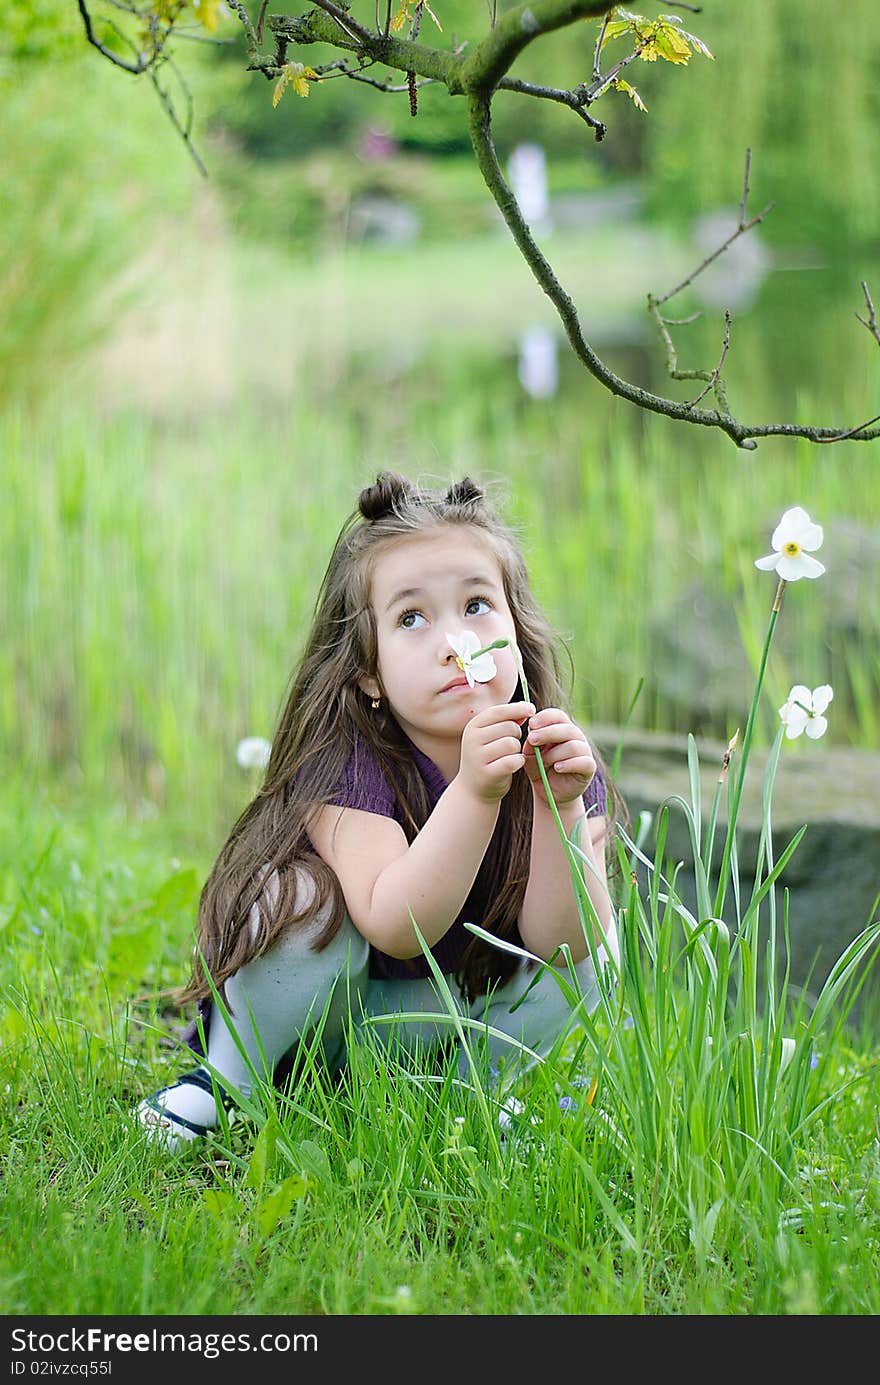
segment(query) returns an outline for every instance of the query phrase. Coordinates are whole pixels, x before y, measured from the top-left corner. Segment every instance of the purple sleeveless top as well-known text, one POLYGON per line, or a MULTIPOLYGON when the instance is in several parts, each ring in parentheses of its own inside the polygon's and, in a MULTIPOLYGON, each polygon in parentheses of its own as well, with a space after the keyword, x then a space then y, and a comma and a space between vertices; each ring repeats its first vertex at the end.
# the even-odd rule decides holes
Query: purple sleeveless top
MULTIPOLYGON (((392 818, 403 826, 404 814, 396 799, 393 787, 376 761, 364 739, 358 735, 336 793, 330 801, 333 805, 354 808, 392 818)), ((458 916, 444 935, 430 951, 444 975, 453 973, 459 965, 465 948, 474 936, 464 926, 466 921, 482 926, 489 904, 482 893, 478 877, 458 916)), ((391 957, 370 945, 369 973, 371 977, 393 979, 428 977, 431 973, 427 959, 421 954, 410 960, 391 957)), ((434 762, 409 741, 416 768, 426 787, 430 812, 434 808, 447 786, 447 781, 434 762)), ((593 817, 607 814, 607 793, 602 771, 598 769, 583 796, 585 811, 593 810, 593 817)), ((511 940, 522 946, 517 935, 511 940)), ((494 842, 490 842, 487 852, 492 852, 494 842)))

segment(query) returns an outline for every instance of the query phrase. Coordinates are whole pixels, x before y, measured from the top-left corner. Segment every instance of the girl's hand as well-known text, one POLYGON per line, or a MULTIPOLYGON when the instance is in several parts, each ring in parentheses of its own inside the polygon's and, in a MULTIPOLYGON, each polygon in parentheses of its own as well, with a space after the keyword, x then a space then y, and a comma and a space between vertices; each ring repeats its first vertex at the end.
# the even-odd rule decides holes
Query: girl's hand
POLYGON ((459 773, 456 779, 480 801, 491 803, 499 801, 509 790, 514 773, 523 767, 524 761, 520 740, 522 723, 536 710, 533 703, 523 701, 492 706, 476 714, 467 724, 462 735, 459 773))
POLYGON ((525 755, 525 770, 538 800, 549 807, 535 751, 539 747, 551 792, 558 806, 575 801, 582 795, 596 772, 596 762, 589 743, 582 730, 573 723, 563 711, 552 707, 543 709, 529 719, 529 733, 523 748, 525 755))

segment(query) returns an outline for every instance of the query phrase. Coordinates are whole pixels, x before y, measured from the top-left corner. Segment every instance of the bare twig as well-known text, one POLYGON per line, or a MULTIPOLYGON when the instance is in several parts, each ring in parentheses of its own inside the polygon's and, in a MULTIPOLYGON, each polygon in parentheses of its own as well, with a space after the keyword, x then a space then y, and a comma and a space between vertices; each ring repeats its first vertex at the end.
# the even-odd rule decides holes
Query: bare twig
POLYGON ((738 222, 738 227, 742 227, 745 221, 746 209, 749 191, 750 191, 749 180, 751 161, 751 149, 747 148, 745 154, 744 174, 738 222))
POLYGON ((699 395, 691 401, 688 407, 693 409, 708 394, 711 389, 716 388, 719 382, 721 369, 728 351, 730 339, 731 317, 729 310, 725 310, 724 318, 725 324, 722 347, 719 359, 714 369, 710 374, 708 382, 699 395))
POLYGON ((78 8, 83 21, 87 41, 114 65, 131 74, 138 75, 148 70, 156 61, 160 53, 156 52, 148 58, 144 54, 139 54, 136 63, 127 62, 99 41, 94 33, 91 16, 84 0, 77 0, 78 8))
POLYGON ((370 31, 353 19, 348 13, 341 9, 331 0, 313 0, 313 2, 331 16, 349 37, 369 43, 373 36, 370 31))
MULTIPOLYGON (((241 0, 227 0, 228 5, 238 16, 245 32, 245 36, 249 52, 254 51, 261 41, 252 23, 245 7, 241 0)), ((260 24, 264 18, 264 13, 260 13, 260 24)))
POLYGON ((710 264, 728 249, 735 240, 759 222, 772 207, 772 203, 756 217, 746 223, 746 209, 749 191, 749 180, 751 161, 751 149, 746 149, 744 172, 737 227, 722 245, 709 256, 677 286, 662 296, 648 295, 648 310, 654 318, 666 349, 668 374, 675 379, 701 379, 707 382, 705 387, 688 406, 693 409, 712 389, 723 412, 729 412, 726 390, 720 373, 729 349, 731 320, 729 311, 725 310, 725 326, 721 353, 718 363, 712 371, 679 369, 677 353, 668 327, 687 324, 696 320, 701 314, 694 314, 684 319, 673 319, 660 314, 660 307, 693 281, 710 264))
POLYGON ((582 85, 574 90, 581 95, 586 104, 591 104, 599 98, 617 78, 620 72, 640 55, 646 44, 646 40, 640 42, 634 50, 622 58, 604 74, 595 74, 594 79, 588 86, 582 85))
POLYGON ((745 205, 748 193, 748 185, 751 156, 751 150, 746 150, 745 171, 743 190, 740 206, 740 213, 737 226, 730 236, 682 281, 664 295, 654 296, 653 300, 656 305, 661 305, 673 297, 696 279, 698 275, 717 259, 742 235, 761 222, 776 205, 771 201, 764 209, 750 220, 745 222, 745 205))
POLYGON ((601 141, 606 132, 606 125, 594 117, 584 108, 584 98, 578 96, 576 91, 541 86, 516 79, 505 77, 498 84, 498 89, 515 92, 539 99, 546 99, 568 106, 594 130, 596 140, 601 141))
POLYGON ((600 65, 601 59, 601 54, 604 38, 611 15, 611 10, 603 16, 598 37, 595 45, 592 74, 594 83, 600 82, 601 77, 600 65))
POLYGON ((865 326, 880 346, 880 329, 878 326, 875 309, 866 281, 861 281, 861 285, 866 301, 868 312, 868 319, 862 318, 859 313, 855 313, 856 319, 865 326))
POLYGON ((265 17, 270 0, 262 0, 261 7, 259 13, 255 30, 255 36, 258 44, 262 44, 265 17))
POLYGON ((847 432, 840 433, 836 435, 828 436, 824 436, 816 439, 817 442, 827 444, 854 438, 859 434, 870 428, 874 424, 880 422, 880 415, 877 415, 847 432))
POLYGON ((191 139, 192 113, 191 94, 175 64, 171 60, 165 58, 181 86, 188 104, 189 117, 185 125, 181 123, 170 95, 159 81, 155 69, 150 72, 152 82, 161 103, 172 124, 180 136, 200 173, 207 178, 207 170, 191 139))

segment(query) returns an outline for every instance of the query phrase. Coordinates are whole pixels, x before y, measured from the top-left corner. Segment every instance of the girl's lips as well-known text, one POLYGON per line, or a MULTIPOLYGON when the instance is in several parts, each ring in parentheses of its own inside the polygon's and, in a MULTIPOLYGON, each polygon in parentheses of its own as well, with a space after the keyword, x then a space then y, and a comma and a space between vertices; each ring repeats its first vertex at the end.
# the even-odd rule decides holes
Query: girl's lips
POLYGON ((462 678, 454 682, 441 690, 441 695, 449 692, 453 692, 462 689, 469 689, 469 685, 466 679, 462 678))

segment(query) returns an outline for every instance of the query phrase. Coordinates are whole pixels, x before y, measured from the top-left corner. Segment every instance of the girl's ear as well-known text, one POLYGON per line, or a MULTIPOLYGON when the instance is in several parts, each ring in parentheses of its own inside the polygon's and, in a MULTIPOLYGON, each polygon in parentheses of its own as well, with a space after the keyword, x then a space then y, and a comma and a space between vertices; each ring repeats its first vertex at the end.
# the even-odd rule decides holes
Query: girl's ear
POLYGON ((381 689, 377 680, 373 677, 367 675, 363 675, 357 679, 358 686, 369 698, 374 699, 381 696, 381 689))

